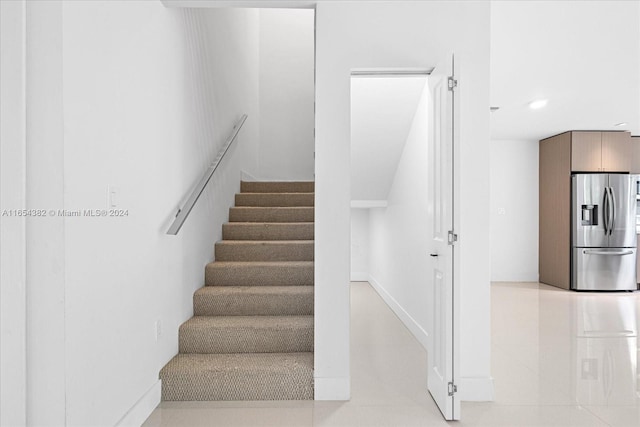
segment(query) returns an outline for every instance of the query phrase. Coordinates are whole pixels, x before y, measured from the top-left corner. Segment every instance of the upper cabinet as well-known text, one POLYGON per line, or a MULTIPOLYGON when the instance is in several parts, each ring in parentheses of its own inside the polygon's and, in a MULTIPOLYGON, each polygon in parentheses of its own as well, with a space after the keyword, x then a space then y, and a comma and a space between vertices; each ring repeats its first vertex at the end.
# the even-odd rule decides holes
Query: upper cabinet
POLYGON ((631 168, 631 140, 630 133, 626 132, 602 132, 602 161, 603 171, 620 172, 629 172, 631 168))
POLYGON ((631 161, 632 153, 631 138, 629 132, 605 132, 573 131, 571 134, 571 171, 576 172, 629 172, 631 169, 631 161))
MULTIPOLYGON (((630 172, 634 174, 640 174, 640 136, 631 136, 631 165, 630 172)), ((640 275, 640 269, 639 272, 640 275)))
POLYGON ((602 170, 602 141, 601 132, 571 132, 571 171, 593 171, 598 172, 602 170))

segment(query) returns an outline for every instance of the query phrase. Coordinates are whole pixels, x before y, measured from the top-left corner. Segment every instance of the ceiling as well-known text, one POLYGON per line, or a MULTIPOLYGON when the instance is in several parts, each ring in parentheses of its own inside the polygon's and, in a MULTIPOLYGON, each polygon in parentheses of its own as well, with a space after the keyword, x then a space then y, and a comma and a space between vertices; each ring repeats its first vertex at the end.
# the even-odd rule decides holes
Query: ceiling
POLYGON ((421 96, 426 82, 427 76, 402 76, 398 77, 351 77, 351 199, 358 201, 386 200, 421 96))
POLYGON ((629 130, 634 135, 640 135, 640 1, 520 1, 514 2, 496 1, 491 4, 491 106, 501 107, 491 115, 492 139, 536 140, 568 130, 629 130), (531 110, 527 103, 538 98, 548 99, 548 106, 539 110, 531 110), (618 127, 613 125, 622 122, 628 123, 618 127))

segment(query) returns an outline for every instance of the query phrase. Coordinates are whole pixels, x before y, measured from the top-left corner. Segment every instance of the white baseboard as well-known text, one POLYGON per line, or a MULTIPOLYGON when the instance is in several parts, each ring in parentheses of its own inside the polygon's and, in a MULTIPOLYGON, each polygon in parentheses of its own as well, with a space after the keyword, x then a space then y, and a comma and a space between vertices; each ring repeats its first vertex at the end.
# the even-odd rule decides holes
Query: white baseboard
POLYGON ((491 282, 538 282, 539 276, 538 272, 531 272, 527 273, 502 275, 500 274, 495 274, 495 276, 491 278, 491 282))
POLYGON ((120 420, 116 425, 118 427, 132 426, 139 427, 144 423, 153 411, 159 404, 161 401, 161 380, 158 380, 135 404, 120 420))
POLYGON ((350 377, 332 377, 330 378, 314 377, 314 400, 322 400, 345 401, 350 400, 350 377))
POLYGON ((494 401, 494 383, 492 377, 460 377, 458 387, 459 399, 462 401, 475 401, 479 402, 494 401))
POLYGON ((358 282, 365 281, 369 281, 369 277, 368 273, 364 272, 351 272, 350 279, 350 281, 358 282))
POLYGON ((374 277, 369 276, 369 282, 381 297, 421 344, 426 350, 428 347, 428 334, 415 320, 384 288, 374 277))

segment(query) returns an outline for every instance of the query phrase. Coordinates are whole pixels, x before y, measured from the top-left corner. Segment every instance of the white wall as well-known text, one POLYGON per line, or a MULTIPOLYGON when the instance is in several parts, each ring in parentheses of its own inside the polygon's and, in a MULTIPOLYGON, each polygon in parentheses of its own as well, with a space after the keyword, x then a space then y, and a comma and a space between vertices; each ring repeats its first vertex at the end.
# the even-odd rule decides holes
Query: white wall
POLYGON ((314 174, 314 30, 314 11, 301 9, 264 9, 259 11, 260 19, 259 47, 260 53, 260 137, 259 178, 281 180, 314 180, 314 174))
POLYGON ((316 170, 315 368, 316 399, 343 399, 349 397, 349 308, 350 146, 350 107, 349 103, 350 71, 355 68, 429 68, 435 66, 450 52, 454 52, 461 71, 459 76, 461 100, 460 147, 458 155, 459 187, 456 192, 456 205, 460 214, 454 222, 459 235, 460 263, 456 272, 461 284, 460 307, 460 371, 467 399, 490 399, 492 394, 490 375, 490 256, 486 248, 489 237, 489 36, 490 8, 488 2, 388 2, 320 2, 316 10, 316 170))
POLYGON ((426 80, 424 76, 382 77, 351 77, 351 200, 362 203, 366 201, 386 201, 391 187, 394 175, 426 80))
POLYGON ((428 333, 434 326, 428 321, 433 318, 429 302, 433 291, 429 267, 431 262, 429 255, 432 245, 429 232, 432 228, 430 221, 428 189, 430 170, 425 166, 429 164, 428 155, 428 89, 424 89, 422 93, 393 181, 388 200, 388 207, 372 209, 370 216, 370 258, 369 281, 426 349, 431 347, 427 345, 428 333))
POLYGON ((241 170, 257 174, 258 108, 258 12, 254 10, 185 11, 166 9, 158 2, 138 1, 125 2, 97 1, 93 2, 28 2, 27 37, 28 70, 27 81, 27 207, 54 209, 105 209, 110 185, 118 189, 117 207, 129 211, 127 216, 118 218, 74 217, 31 218, 27 220, 28 365, 28 423, 36 425, 93 425, 140 424, 159 401, 158 371, 177 351, 177 326, 192 315, 193 290, 203 285, 204 265, 213 259, 213 247, 239 184, 241 170), (165 234, 178 206, 212 160, 233 125, 243 112, 250 116, 238 139, 177 238, 165 234), (156 323, 161 322, 162 335, 156 341, 156 323))
POLYGON ((351 266, 350 281, 369 281, 369 209, 351 208, 351 266))
POLYGON ((491 199, 491 281, 538 281, 538 161, 538 141, 526 140, 492 140, 490 145, 491 149, 491 179, 490 183, 491 199))
MULTIPOLYGON (((66 329, 65 308, 66 304, 65 225, 64 217, 49 216, 45 217, 28 217, 26 223, 26 235, 27 361, 27 425, 65 425, 65 408, 67 401, 65 386, 66 367, 66 329)), ((64 164, 63 96, 62 86, 63 74, 62 41, 63 4, 59 1, 45 2, 27 2, 26 17, 26 134, 26 209, 58 210, 64 207, 64 178, 62 169, 64 164)))
MULTIPOLYGON (((26 302, 25 217, 11 216, 0 214, 0 307, 0 426, 17 426, 26 424, 26 302)), ((25 127, 25 33, 26 1, 0 2, 0 51, 2 55, 0 62, 0 154, 0 212, 24 207, 26 198, 25 179, 26 136, 25 127)))

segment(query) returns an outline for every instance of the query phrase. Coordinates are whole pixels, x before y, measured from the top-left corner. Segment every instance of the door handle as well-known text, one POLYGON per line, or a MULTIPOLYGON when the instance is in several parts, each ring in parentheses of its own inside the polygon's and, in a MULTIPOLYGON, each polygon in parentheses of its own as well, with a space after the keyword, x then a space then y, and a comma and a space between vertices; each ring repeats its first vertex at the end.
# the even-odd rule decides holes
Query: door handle
POLYGON ((611 223, 609 229, 609 235, 612 235, 613 229, 615 228, 616 216, 615 197, 613 191, 611 187, 609 187, 610 202, 609 205, 611 212, 611 217, 610 215, 611 223))
POLYGON ((605 191, 603 199, 603 224, 605 232, 605 236, 607 236, 609 231, 608 226, 609 222, 609 218, 608 216, 609 212, 608 203, 609 200, 608 195, 608 191, 607 187, 605 187, 605 191))
POLYGON ((583 254, 588 255, 596 255, 613 256, 617 256, 632 255, 633 251, 632 250, 620 251, 617 252, 609 251, 587 250, 583 250, 583 254))
POLYGON ((430 256, 433 257, 438 257, 438 254, 436 253, 431 253, 430 256))

